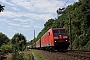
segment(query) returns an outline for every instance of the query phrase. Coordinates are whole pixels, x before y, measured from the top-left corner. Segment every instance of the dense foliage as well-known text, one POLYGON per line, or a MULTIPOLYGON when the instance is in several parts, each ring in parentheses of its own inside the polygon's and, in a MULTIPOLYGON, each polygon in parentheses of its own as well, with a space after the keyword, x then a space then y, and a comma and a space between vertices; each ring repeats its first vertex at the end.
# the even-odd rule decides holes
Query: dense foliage
POLYGON ((0 48, 3 44, 7 44, 10 40, 6 35, 0 32, 0 48))
POLYGON ((4 34, 0 32, 0 60, 2 60, 2 56, 3 56, 7 53, 13 51, 11 50, 12 48, 13 47, 9 44, 8 44, 10 41, 10 39, 4 34))
POLYGON ((72 38, 73 44, 72 42, 73 46, 73 49, 83 49, 90 50, 90 33, 89 35, 90 29, 90 23, 89 25, 90 21, 89 18, 90 20, 90 0, 79 0, 79 2, 75 2, 74 4, 68 6, 64 11, 64 13, 63 13, 60 15, 59 15, 57 19, 49 19, 44 25, 44 27, 38 35, 37 38, 36 38, 32 40, 31 41, 30 43, 32 44, 36 41, 40 39, 45 32, 49 29, 53 27, 60 28, 66 28, 68 32, 69 35, 69 26, 70 22, 69 21, 69 17, 71 20, 71 27, 72 31, 71 29, 72 33, 72 38))
POLYGON ((3 12, 5 6, 2 6, 0 3, 0 12, 3 12))
POLYGON ((24 57, 23 54, 24 56, 23 52, 26 48, 26 38, 23 34, 19 33, 21 34, 17 33, 12 37, 11 41, 12 45, 12 51, 13 49, 12 54, 11 60, 24 60, 24 57), (20 51, 21 51, 21 52, 20 53, 20 51))
POLYGON ((16 34, 15 34, 11 40, 11 42, 13 46, 14 47, 18 50, 22 51, 25 50, 26 46, 26 38, 23 34, 19 33, 21 34, 18 33, 16 34))
POLYGON ((24 59, 23 53, 22 52, 20 53, 18 52, 23 51, 26 49, 26 39, 24 35, 20 33, 21 34, 17 33, 13 36, 11 40, 4 34, 2 33, 0 33, 0 60, 4 59, 3 56, 4 58, 5 54, 10 53, 12 53, 12 57, 11 60, 15 60, 20 59, 18 60, 24 59))

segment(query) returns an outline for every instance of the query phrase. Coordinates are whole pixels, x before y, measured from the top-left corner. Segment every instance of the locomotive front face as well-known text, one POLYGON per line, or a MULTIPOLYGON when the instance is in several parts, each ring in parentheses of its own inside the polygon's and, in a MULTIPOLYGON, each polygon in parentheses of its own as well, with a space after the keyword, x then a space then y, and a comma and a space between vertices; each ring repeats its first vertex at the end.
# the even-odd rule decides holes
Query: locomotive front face
POLYGON ((66 47, 68 47, 69 46, 68 39, 69 41, 68 36, 65 29, 59 29, 57 30, 53 30, 54 42, 54 46, 57 47, 61 48, 66 47))
POLYGON ((54 42, 67 42, 68 40, 68 36, 65 29, 61 29, 63 30, 53 30, 54 42))

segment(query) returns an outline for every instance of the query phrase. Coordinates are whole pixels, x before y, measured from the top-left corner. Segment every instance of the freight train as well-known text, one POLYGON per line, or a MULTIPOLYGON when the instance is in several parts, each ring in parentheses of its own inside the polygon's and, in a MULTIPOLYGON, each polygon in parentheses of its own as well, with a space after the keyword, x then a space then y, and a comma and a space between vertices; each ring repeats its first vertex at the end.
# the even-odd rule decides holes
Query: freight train
POLYGON ((52 50, 50 51, 55 50, 67 50, 69 46, 70 42, 69 44, 69 40, 68 35, 65 28, 52 28, 48 30, 38 41, 31 45, 30 44, 30 48, 34 48, 48 50, 52 50))

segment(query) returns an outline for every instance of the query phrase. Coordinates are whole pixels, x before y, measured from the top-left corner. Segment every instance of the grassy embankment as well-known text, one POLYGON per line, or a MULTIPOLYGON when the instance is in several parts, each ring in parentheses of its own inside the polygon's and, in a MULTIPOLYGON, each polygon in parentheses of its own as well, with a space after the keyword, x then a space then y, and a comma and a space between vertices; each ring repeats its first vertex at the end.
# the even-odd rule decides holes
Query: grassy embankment
MULTIPOLYGON (((30 51, 24 51, 19 53, 23 55, 24 60, 30 60, 31 56, 30 58, 30 51)), ((7 60, 13 60, 11 59, 12 57, 12 53, 9 53, 11 54, 7 55, 7 60)), ((19 56, 18 55, 18 57, 19 57, 19 56)))
POLYGON ((33 50, 29 50, 33 53, 31 54, 34 54, 37 59, 40 60, 47 60, 44 58, 39 54, 35 51, 33 50))

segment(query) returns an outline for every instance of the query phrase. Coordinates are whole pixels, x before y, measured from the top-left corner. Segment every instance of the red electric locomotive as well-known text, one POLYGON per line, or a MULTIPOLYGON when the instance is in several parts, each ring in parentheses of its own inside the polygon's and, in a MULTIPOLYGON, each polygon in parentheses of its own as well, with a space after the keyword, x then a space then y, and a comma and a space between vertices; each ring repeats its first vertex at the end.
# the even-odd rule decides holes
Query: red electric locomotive
POLYGON ((40 48, 52 50, 67 50, 69 45, 69 40, 67 32, 66 34, 66 29, 64 28, 53 28, 49 29, 41 38, 40 43, 40 48))

